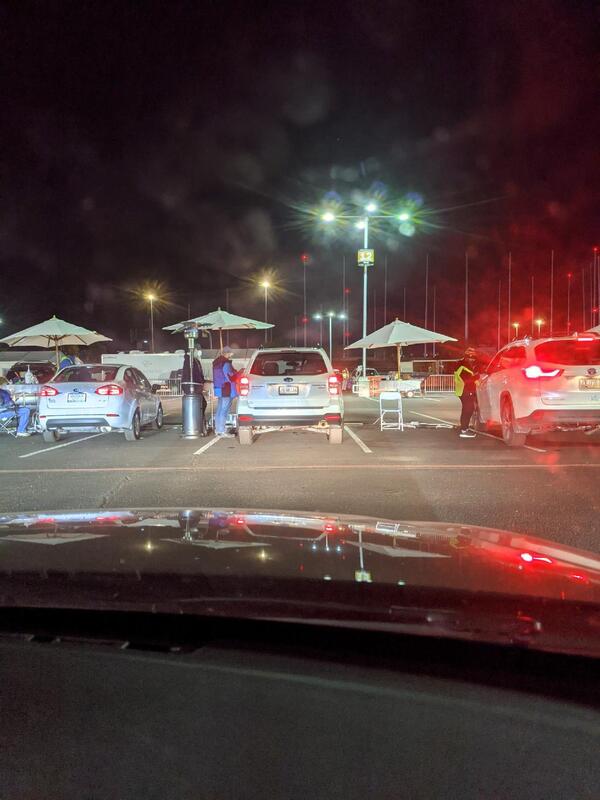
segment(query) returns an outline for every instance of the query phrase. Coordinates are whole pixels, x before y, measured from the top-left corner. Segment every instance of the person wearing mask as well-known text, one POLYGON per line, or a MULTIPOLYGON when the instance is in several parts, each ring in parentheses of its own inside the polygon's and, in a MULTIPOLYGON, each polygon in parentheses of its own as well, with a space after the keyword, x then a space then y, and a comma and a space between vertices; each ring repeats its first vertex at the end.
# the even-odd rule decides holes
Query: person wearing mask
POLYGON ((26 437, 30 435, 27 429, 30 417, 30 409, 25 406, 17 406, 12 396, 6 389, 0 387, 0 417, 4 421, 8 421, 16 417, 17 421, 17 437, 26 437))
POLYGON ((477 365, 475 349, 471 348, 467 348, 463 358, 454 373, 455 394, 461 399, 460 438, 474 438, 477 434, 469 428, 471 418, 475 409, 476 399, 477 365))
POLYGON ((237 395, 237 388, 235 380, 237 375, 232 363, 233 350, 229 346, 225 346, 219 355, 213 362, 213 383, 215 396, 218 400, 215 418, 215 434, 220 437, 231 437, 234 435, 226 431, 226 420, 233 400, 237 395))

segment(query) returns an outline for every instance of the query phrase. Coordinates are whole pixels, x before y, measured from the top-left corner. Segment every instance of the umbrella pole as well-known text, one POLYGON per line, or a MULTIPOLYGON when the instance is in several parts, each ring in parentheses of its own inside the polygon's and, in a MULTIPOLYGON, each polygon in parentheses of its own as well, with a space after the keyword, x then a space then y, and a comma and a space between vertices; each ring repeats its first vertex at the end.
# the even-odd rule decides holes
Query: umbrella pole
POLYGON ((400 380, 401 362, 401 347, 398 343, 396 346, 397 352, 397 370, 398 380, 400 380))
POLYGON ((220 345, 220 349, 223 350, 223 344, 222 329, 219 329, 220 345))
POLYGON ((56 367, 57 372, 59 368, 58 343, 58 338, 55 338, 55 347, 56 367))

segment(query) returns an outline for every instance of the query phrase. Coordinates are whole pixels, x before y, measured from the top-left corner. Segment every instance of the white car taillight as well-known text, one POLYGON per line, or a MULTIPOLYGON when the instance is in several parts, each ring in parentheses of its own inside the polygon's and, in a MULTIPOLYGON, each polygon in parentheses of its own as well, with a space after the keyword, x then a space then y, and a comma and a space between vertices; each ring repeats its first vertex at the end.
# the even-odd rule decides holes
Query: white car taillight
POLYGON ((123 394, 123 388, 116 384, 107 384, 97 388, 95 391, 96 394, 103 396, 117 396, 123 394))
POLYGON ((523 368, 523 373, 527 379, 554 378, 560 376, 564 370, 558 368, 552 369, 544 369, 538 365, 534 364, 523 368))
POLYGON ((333 396, 339 395, 339 383, 338 379, 336 375, 330 375, 328 379, 328 383, 329 393, 333 396))
POLYGON ((46 385, 41 388, 40 394, 41 397, 53 397, 59 394, 58 390, 51 386, 46 385))
POLYGON ((240 378, 239 387, 240 392, 240 396, 247 396, 249 393, 249 378, 245 376, 240 378))

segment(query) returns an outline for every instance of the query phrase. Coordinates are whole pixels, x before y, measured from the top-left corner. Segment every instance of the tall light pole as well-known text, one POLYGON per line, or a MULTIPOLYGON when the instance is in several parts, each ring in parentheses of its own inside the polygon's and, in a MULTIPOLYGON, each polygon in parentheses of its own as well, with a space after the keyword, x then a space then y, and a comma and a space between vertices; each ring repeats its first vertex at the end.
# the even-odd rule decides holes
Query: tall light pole
POLYGON ((309 258, 308 254, 304 253, 301 257, 303 268, 303 329, 304 327, 303 344, 305 348, 307 345, 307 294, 306 273, 306 269, 309 258))
POLYGON ((568 279, 567 296, 567 334, 570 334, 571 327, 570 304, 571 285, 572 273, 570 272, 566 274, 568 279))
POLYGON ((520 323, 516 322, 515 321, 512 325, 515 330, 515 339, 518 339, 520 323))
POLYGON ((151 352, 154 353, 155 346, 154 337, 154 323, 153 304, 155 299, 155 295, 151 293, 147 293, 145 297, 150 303, 150 319, 151 341, 151 352))
POLYGON ((321 313, 316 313, 313 318, 321 322, 325 316, 328 320, 329 330, 329 357, 332 362, 333 360, 333 337, 332 326, 334 318, 345 320, 346 316, 344 312, 337 313, 333 311, 328 311, 325 315, 321 313))
POLYGON ((542 337, 541 336, 541 327, 544 323, 544 320, 540 319, 538 319, 535 321, 538 329, 537 334, 538 332, 538 338, 542 337))
MULTIPOLYGON (((260 284, 264 291, 264 320, 266 324, 268 321, 268 290, 271 284, 268 280, 263 280, 260 284)), ((266 344, 268 335, 268 330, 269 329, 265 328, 265 336, 264 338, 266 344)))
MULTIPOLYGON (((321 215, 321 221, 325 223, 334 223, 336 219, 347 220, 354 220, 357 228, 363 232, 363 248, 366 252, 369 248, 369 233, 370 219, 394 219, 411 228, 411 232, 405 235, 412 235, 414 228, 410 223, 411 214, 406 210, 396 215, 392 214, 377 214, 378 207, 374 201, 370 201, 365 205, 363 214, 357 215, 348 215, 343 213, 338 215, 329 209, 321 215)), ((363 271, 363 312, 362 337, 365 338, 367 334, 368 298, 368 268, 373 264, 372 260, 363 259, 362 263, 363 271)), ((366 365, 367 349, 362 348, 362 375, 366 376, 366 365)))

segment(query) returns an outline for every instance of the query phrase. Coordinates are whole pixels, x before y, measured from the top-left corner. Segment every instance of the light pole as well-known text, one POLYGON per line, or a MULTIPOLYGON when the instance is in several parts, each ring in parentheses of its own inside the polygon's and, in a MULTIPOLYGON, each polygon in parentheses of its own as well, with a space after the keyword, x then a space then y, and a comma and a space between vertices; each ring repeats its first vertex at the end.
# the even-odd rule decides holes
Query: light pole
MULTIPOLYGON (((410 226, 411 232, 405 235, 412 235, 415 226, 410 225, 411 214, 406 210, 396 215, 392 214, 377 214, 378 206, 374 201, 369 201, 364 208, 364 213, 357 215, 337 214, 330 210, 324 212, 321 216, 321 221, 325 223, 334 223, 336 219, 347 220, 354 220, 357 228, 363 232, 363 250, 369 250, 369 233, 370 219, 393 219, 402 223, 400 227, 401 233, 404 226, 410 226)), ((367 337, 368 292, 368 267, 374 262, 364 259, 362 263, 363 271, 363 311, 362 338, 367 337)), ((366 348, 362 348, 362 375, 366 376, 366 348)))
POLYGON ((570 271, 567 275, 568 280, 567 301, 567 334, 570 334, 571 325, 570 308, 570 304, 571 284, 572 274, 570 271))
POLYGON ((541 334, 541 327, 544 323, 544 320, 540 319, 538 319, 537 318, 536 323, 538 329, 537 334, 538 332, 538 338, 540 338, 541 334))
POLYGON ((332 323, 335 318, 344 320, 346 317, 345 312, 337 313, 333 311, 328 311, 325 315, 318 313, 314 315, 315 320, 323 321, 324 316, 328 319, 329 331, 329 357, 332 362, 333 358, 333 346, 332 323))
POLYGON ((516 322, 513 323, 513 327, 515 330, 515 339, 518 339, 520 323, 516 322))
POLYGON ((303 339, 303 346, 306 347, 307 345, 307 332, 306 328, 307 322, 307 303, 306 280, 306 267, 309 260, 308 254, 304 253, 301 257, 302 262, 303 266, 303 326, 304 330, 303 339))
MULTIPOLYGON (((270 282, 267 280, 262 280, 260 284, 264 291, 264 318, 265 323, 268 323, 268 290, 270 287, 270 282)), ((267 341, 268 333, 268 329, 265 327, 265 338, 264 336, 265 344, 267 341)))
POLYGON ((150 303, 150 319, 151 341, 151 352, 154 353, 155 346, 154 337, 154 323, 153 304, 155 299, 155 295, 151 293, 146 294, 146 298, 150 303))

